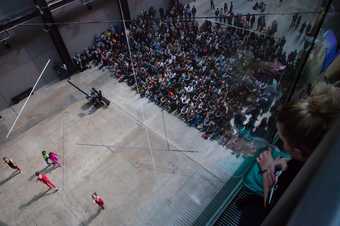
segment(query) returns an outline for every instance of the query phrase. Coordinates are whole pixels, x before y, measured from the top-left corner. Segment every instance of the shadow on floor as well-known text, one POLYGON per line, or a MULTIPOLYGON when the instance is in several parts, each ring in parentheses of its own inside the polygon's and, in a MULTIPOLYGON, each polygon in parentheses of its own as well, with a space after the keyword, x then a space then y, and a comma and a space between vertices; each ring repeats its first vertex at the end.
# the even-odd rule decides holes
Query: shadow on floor
POLYGON ((9 177, 0 182, 0 186, 1 186, 7 182, 9 181, 16 176, 20 174, 19 172, 15 171, 11 173, 9 177))
POLYGON ((51 190, 45 190, 47 191, 40 192, 40 193, 33 196, 33 198, 26 203, 19 206, 20 211, 21 210, 29 206, 43 197, 46 196, 53 194, 58 191, 56 190, 55 190, 51 192, 48 192, 51 190))
POLYGON ((77 115, 81 118, 82 118, 87 116, 90 115, 94 114, 99 108, 92 106, 86 113, 82 112, 77 115))
POLYGON ((89 109, 92 105, 92 104, 88 102, 86 103, 81 106, 81 110, 85 111, 89 109))
MULTIPOLYGON (((58 168, 58 167, 51 165, 47 166, 46 166, 42 169, 38 171, 37 172, 41 173, 46 174, 51 172, 57 168, 58 168)), ((36 177, 34 173, 33 175, 30 176, 28 180, 30 181, 34 179, 36 177)))
POLYGON ((81 226, 86 226, 90 225, 93 220, 97 217, 98 217, 102 210, 101 208, 98 208, 96 212, 88 217, 89 218, 85 220, 78 225, 81 226))

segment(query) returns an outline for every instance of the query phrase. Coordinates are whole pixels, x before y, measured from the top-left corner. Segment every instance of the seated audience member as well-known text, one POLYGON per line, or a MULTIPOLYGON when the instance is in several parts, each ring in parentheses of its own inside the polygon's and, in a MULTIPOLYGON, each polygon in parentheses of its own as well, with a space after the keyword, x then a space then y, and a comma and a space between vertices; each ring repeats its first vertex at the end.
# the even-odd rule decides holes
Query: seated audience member
POLYGON ((277 127, 279 135, 283 143, 283 148, 291 155, 291 160, 278 159, 274 159, 270 151, 264 151, 257 159, 263 178, 263 185, 264 195, 255 194, 246 200, 243 200, 240 206, 242 213, 240 226, 253 226, 260 225, 266 216, 281 196, 317 146, 334 123, 340 116, 340 89, 331 85, 321 84, 315 87, 310 95, 307 99, 294 102, 283 105, 279 110, 277 117, 277 127), (268 203, 268 197, 271 187, 274 183, 275 178, 274 173, 277 166, 284 172, 278 177, 277 188, 273 195, 272 201, 268 203))
MULTIPOLYGON (((73 60, 80 72, 95 67, 104 70, 108 70, 117 81, 124 82, 141 96, 147 98, 167 111, 177 114, 190 126, 195 127, 201 131, 206 139, 218 140, 223 145, 227 145, 230 135, 225 132, 234 114, 242 115, 244 122, 240 121, 241 125, 246 121, 253 122, 264 112, 270 111, 270 107, 276 97, 275 95, 268 95, 268 90, 290 70, 293 70, 298 57, 297 52, 292 53, 283 53, 285 42, 263 35, 255 33, 248 33, 232 27, 225 27, 207 20, 200 25, 194 20, 177 20, 180 18, 189 17, 189 8, 179 3, 175 0, 171 0, 168 9, 164 12, 163 20, 155 19, 155 9, 147 10, 130 21, 128 33, 122 32, 119 27, 111 27, 100 34, 96 35, 91 46, 74 56, 73 60), (260 69, 255 71, 251 65, 262 65, 265 62, 270 62, 280 68, 286 69, 273 73, 267 70, 260 70, 263 66, 255 67, 260 69), (254 112, 250 115, 246 109, 250 109, 257 102, 261 111, 254 112)), ((247 26, 239 14, 235 19, 231 15, 231 20, 239 26, 247 26)), ((266 127, 269 120, 262 120, 259 127, 266 127)), ((255 131, 253 124, 248 123, 246 128, 255 131)), ((265 24, 264 18, 261 18, 261 29, 265 24)))

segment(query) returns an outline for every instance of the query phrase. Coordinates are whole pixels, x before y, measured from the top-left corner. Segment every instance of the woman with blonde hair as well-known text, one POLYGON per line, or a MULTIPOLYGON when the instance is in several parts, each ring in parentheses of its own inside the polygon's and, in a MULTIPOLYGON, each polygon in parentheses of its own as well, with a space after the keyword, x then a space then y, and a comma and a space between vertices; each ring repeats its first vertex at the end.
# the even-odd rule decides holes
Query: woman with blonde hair
POLYGON ((249 225, 253 226, 260 225, 267 214, 279 199, 309 157, 335 122, 340 116, 340 88, 322 83, 315 86, 308 98, 301 100, 285 104, 279 108, 276 125, 280 137, 283 143, 283 149, 290 154, 291 160, 282 159, 280 158, 274 159, 270 150, 262 152, 257 159, 263 178, 263 196, 253 194, 251 198, 241 204, 242 213, 240 226, 244 226, 249 225), (283 172, 278 177, 277 171, 283 172), (274 185, 276 189, 270 194, 274 185), (267 201, 270 197, 270 202, 267 201))

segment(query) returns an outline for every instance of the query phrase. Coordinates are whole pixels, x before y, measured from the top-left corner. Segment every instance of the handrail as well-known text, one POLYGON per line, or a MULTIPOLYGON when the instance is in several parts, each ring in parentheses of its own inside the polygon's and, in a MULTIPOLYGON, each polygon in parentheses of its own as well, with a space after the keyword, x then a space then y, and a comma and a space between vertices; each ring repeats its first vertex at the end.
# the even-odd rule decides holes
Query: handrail
POLYGON ((250 157, 246 158, 239 168, 236 171, 230 180, 226 183, 200 215, 196 220, 193 225, 196 226, 206 226, 213 225, 218 219, 225 209, 231 202, 236 196, 241 188, 243 181, 243 177, 239 175, 245 175, 255 163, 255 158, 250 157))

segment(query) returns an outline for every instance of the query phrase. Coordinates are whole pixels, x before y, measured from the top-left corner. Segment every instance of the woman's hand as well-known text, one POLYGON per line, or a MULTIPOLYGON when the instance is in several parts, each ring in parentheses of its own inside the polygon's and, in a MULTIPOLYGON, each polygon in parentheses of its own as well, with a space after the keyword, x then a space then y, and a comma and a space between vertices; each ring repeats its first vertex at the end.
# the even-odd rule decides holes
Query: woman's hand
POLYGON ((284 171, 287 169, 287 160, 282 158, 274 159, 273 158, 271 153, 271 149, 266 151, 262 152, 258 158, 257 157, 257 161, 263 173, 263 178, 264 198, 264 205, 266 208, 266 201, 268 197, 271 188, 275 182, 275 177, 274 172, 275 174, 275 168, 280 165, 281 170, 284 171))
POLYGON ((287 164, 288 160, 283 158, 277 158, 279 159, 274 159, 274 160, 270 168, 270 169, 274 174, 275 170, 276 167, 280 167, 281 171, 285 171, 286 170, 288 166, 287 164))
POLYGON ((257 159, 257 161, 259 164, 262 171, 266 171, 271 170, 272 166, 273 166, 274 160, 271 153, 271 149, 270 149, 261 153, 257 159))

